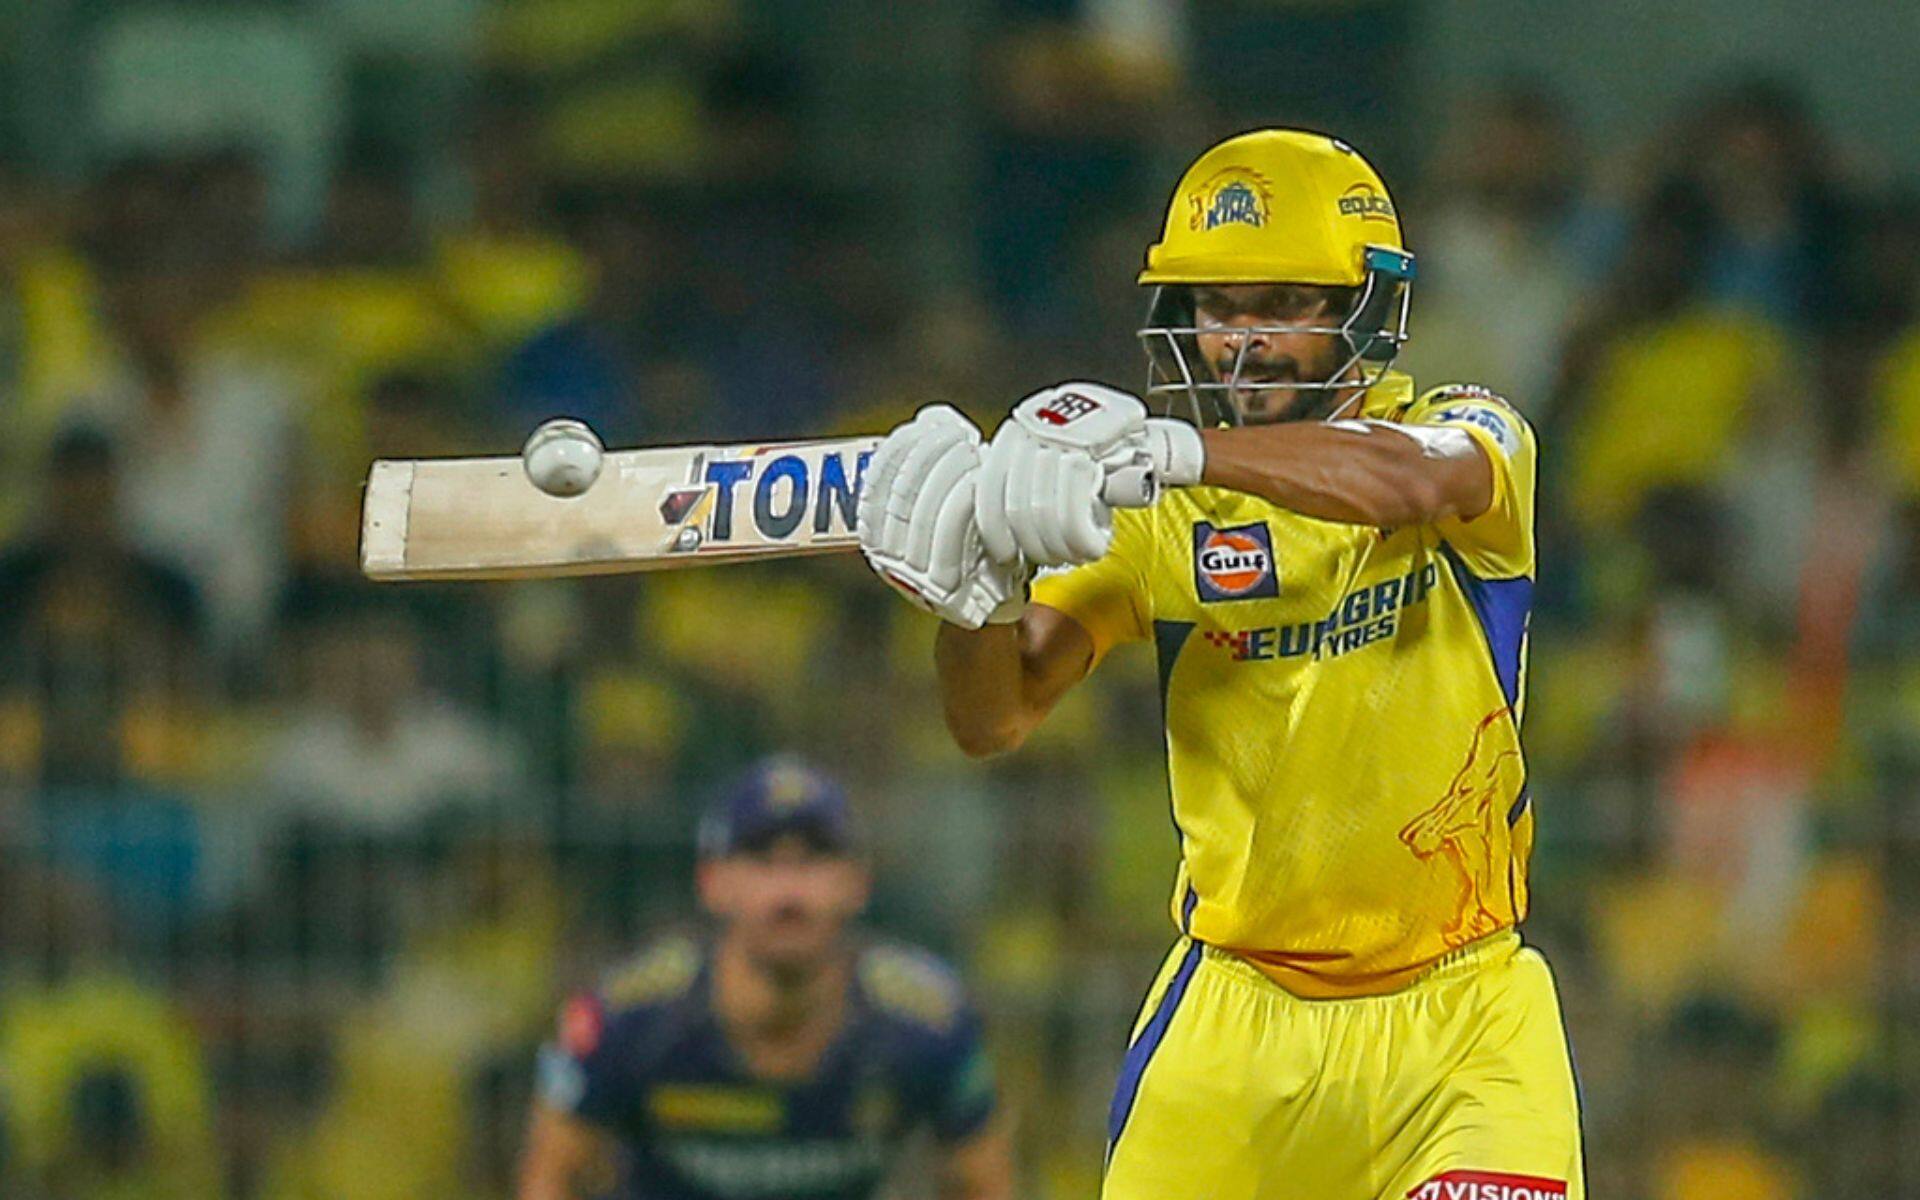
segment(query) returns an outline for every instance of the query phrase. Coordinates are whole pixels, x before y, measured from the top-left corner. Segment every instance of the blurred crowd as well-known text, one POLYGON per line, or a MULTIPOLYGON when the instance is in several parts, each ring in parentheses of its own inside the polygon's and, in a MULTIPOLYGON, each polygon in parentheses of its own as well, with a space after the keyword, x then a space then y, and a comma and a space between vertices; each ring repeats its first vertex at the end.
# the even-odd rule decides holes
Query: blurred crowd
MULTIPOLYGON (((356 579, 357 487, 371 458, 512 452, 539 419, 578 415, 614 444, 874 432, 937 400, 992 419, 1028 389, 1075 375, 1138 382, 1136 267, 1178 163, 1225 129, 1166 61, 1063 21, 1010 21, 979 45, 962 272, 943 283, 901 268, 885 236, 898 195, 821 182, 809 74, 723 5, 542 2, 500 6, 451 142, 452 201, 409 147, 354 132, 331 161, 313 221, 293 235, 276 219, 274 166, 244 142, 128 149, 74 179, 0 159, 0 1192, 10 1197, 255 1197, 296 1200, 504 1194, 538 1042, 560 994, 691 910, 692 824, 720 777, 763 752, 796 749, 851 781, 880 875, 874 923, 955 956, 982 993, 1034 1196, 1093 1194, 1107 1094, 1128 1020, 1165 942, 1173 856, 1151 667, 1121 655, 1013 759, 969 764, 949 745, 930 693, 932 628, 845 559, 563 583, 372 588, 356 579)), ((1460 99, 1427 157, 1390 174, 1421 269, 1405 366, 1424 384, 1470 379, 1508 394, 1542 432, 1541 577, 1525 723, 1541 827, 1531 936, 1556 963, 1584 1093, 1594 1194, 1650 1200, 1850 1200, 1920 1189, 1920 186, 1851 159, 1790 83, 1755 74, 1708 87, 1644 144, 1591 143, 1550 87, 1515 78, 1460 99)))

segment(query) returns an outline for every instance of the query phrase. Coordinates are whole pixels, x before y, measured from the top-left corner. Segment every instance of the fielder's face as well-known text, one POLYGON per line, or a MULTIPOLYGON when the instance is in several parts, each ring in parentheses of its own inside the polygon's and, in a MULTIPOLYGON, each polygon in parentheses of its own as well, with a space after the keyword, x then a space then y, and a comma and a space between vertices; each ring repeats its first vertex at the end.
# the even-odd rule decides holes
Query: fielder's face
POLYGON ((1196 337, 1207 368, 1218 382, 1230 384, 1227 394, 1243 425, 1322 418, 1334 411, 1344 394, 1340 389, 1291 387, 1292 383, 1322 383, 1330 380, 1347 356, 1338 335, 1328 330, 1343 321, 1346 314, 1332 310, 1329 297, 1318 289, 1281 285, 1219 285, 1194 288, 1196 337))
POLYGON ((699 882, 704 904, 728 926, 728 936, 738 938, 751 961, 772 974, 803 977, 829 962, 849 921, 865 906, 869 883, 866 870, 846 853, 822 848, 803 834, 791 833, 774 838, 767 846, 748 848, 702 863, 699 882))

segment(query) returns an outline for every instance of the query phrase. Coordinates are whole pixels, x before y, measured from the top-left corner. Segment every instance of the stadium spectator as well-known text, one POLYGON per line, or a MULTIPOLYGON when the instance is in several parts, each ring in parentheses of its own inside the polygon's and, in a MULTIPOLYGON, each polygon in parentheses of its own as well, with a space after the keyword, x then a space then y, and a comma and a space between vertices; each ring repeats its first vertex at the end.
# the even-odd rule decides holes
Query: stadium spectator
POLYGON ((1581 195, 1581 144, 1558 97, 1538 82, 1517 78, 1499 82, 1462 103, 1451 127, 1441 132, 1438 159, 1430 169, 1421 204, 1419 327, 1401 360, 1416 379, 1481 381, 1508 397, 1537 422, 1545 419, 1554 401, 1553 387, 1563 338, 1578 306, 1583 281, 1574 242, 1574 210, 1581 195))
POLYGON ((69 244, 74 211, 82 206, 18 164, 0 162, 0 398, 0 535, 14 536, 26 518, 31 491, 51 439, 66 423, 72 398, 92 390, 99 381, 100 320, 96 311, 95 278, 85 259, 69 244))
POLYGON ((463 227, 444 231, 433 241, 432 266, 437 283, 469 326, 496 353, 580 311, 591 292, 591 271, 583 253, 559 236, 550 211, 551 178, 532 123, 523 111, 494 103, 475 112, 464 146, 473 194, 471 220, 463 227))
POLYGON ((1693 996, 1675 1010, 1655 1050, 1657 1082, 1646 1091, 1648 1127, 1657 1150, 1647 1161, 1653 1200, 1789 1200, 1797 1194, 1798 1182, 1790 1166, 1767 1143, 1762 1132, 1769 1127, 1767 1073, 1775 1048, 1775 1031, 1765 1018, 1719 996, 1693 996))
POLYGON ((218 1193, 221 1171, 210 1116, 209 1078, 199 1039, 172 1002, 158 991, 118 973, 83 974, 53 986, 12 988, 0 1013, 0 1060, 7 1064, 0 1095, 8 1123, 7 1142, 19 1173, 62 1200, 111 1200, 129 1195, 167 1200, 195 1200, 218 1193))
POLYGON ((286 818, 296 817, 346 833, 412 832, 439 812, 492 806, 513 793, 523 771, 520 749, 481 715, 430 687, 424 677, 422 635, 408 610, 342 595, 333 610, 317 615, 306 635, 308 677, 299 703, 267 758, 268 787, 286 818))
POLYGON ((244 346, 204 336, 212 279, 191 257, 140 267, 112 280, 107 291, 115 338, 111 378, 105 390, 75 403, 78 409, 110 431, 123 446, 122 493, 126 529, 137 545, 175 561, 198 585, 209 612, 209 630, 218 649, 240 658, 257 652, 284 578, 286 482, 298 389, 279 365, 244 346))
POLYGON ((1780 332, 1765 320, 1715 306, 1701 288, 1712 251, 1713 213, 1695 185, 1678 181, 1662 186, 1641 212, 1612 282, 1571 334, 1549 430, 1559 431, 1570 458, 1565 510, 1589 530, 1618 531, 1631 521, 1649 490, 1665 485, 1717 485, 1723 481, 1759 400, 1768 388, 1783 388, 1787 349, 1780 332))
POLYGON ((350 148, 330 180, 319 233, 307 256, 309 263, 320 268, 407 268, 419 265, 428 247, 415 209, 404 157, 392 146, 367 142, 350 148))
POLYGON ((1697 114, 1672 143, 1676 168, 1692 180, 1713 210, 1715 226, 1705 270, 1706 294, 1715 301, 1790 326, 1831 321, 1834 317, 1837 252, 1850 225, 1842 214, 1832 178, 1831 152, 1800 88, 1779 78, 1757 73, 1733 79, 1708 94, 1693 111, 1697 114))
POLYGON ((31 746, 31 760, 11 763, 13 769, 44 785, 113 785, 130 775, 123 738, 126 721, 144 699, 178 695, 193 677, 204 633, 198 590, 182 572, 128 540, 118 503, 122 457, 111 440, 96 429, 75 425, 58 436, 42 469, 40 524, 0 556, 0 650, 6 655, 6 691, 30 707, 22 715, 35 729, 22 747, 31 746))
POLYGON ((1149 145, 1142 143, 1157 115, 1168 111, 1178 71, 1173 63, 1126 52, 1069 21, 1027 19, 1000 31, 988 47, 981 79, 983 106, 990 117, 982 143, 980 252, 987 294, 1002 322, 1032 335, 1053 335, 1077 306, 1077 292, 1092 282, 1073 273, 1070 253, 1076 237, 1112 214, 1120 196, 1140 196, 1149 145))
POLYGON ((677 413, 660 402, 640 374, 640 364, 670 351, 673 343, 667 261, 677 248, 650 213, 649 196, 625 191, 602 191, 575 195, 570 201, 576 240, 590 260, 594 278, 591 298, 580 311, 538 330, 505 354, 498 383, 500 415, 505 426, 521 432, 560 412, 588 422, 610 446, 687 437, 701 413, 677 413))

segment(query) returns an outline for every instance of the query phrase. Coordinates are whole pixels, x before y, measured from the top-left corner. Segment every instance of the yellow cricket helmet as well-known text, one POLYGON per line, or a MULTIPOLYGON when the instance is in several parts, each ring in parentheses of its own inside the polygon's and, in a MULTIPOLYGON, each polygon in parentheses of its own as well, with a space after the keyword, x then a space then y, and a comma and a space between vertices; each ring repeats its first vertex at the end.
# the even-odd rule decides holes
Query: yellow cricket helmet
POLYGON ((1326 135, 1291 129, 1263 129, 1235 136, 1210 148, 1188 168, 1175 188, 1161 239, 1149 247, 1137 282, 1156 288, 1146 327, 1140 331, 1150 362, 1149 392, 1186 391, 1200 408, 1201 393, 1211 390, 1218 401, 1238 390, 1271 386, 1342 391, 1373 385, 1404 341, 1414 259, 1404 246, 1397 213, 1381 177, 1353 147, 1326 135), (1278 283, 1353 290, 1353 298, 1337 325, 1286 331, 1330 333, 1344 338, 1352 356, 1329 380, 1265 384, 1240 381, 1238 363, 1228 379, 1212 378, 1198 354, 1191 286, 1278 283), (1375 372, 1352 375, 1364 361, 1375 372))

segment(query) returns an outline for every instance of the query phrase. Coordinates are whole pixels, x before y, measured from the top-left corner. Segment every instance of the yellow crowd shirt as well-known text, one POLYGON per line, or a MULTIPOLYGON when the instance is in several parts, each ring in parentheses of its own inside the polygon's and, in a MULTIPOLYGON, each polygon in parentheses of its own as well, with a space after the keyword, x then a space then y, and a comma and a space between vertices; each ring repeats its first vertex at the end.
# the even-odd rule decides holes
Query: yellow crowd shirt
POLYGON ((1519 733, 1534 566, 1533 517, 1536 445, 1528 423, 1501 398, 1477 387, 1447 385, 1417 396, 1410 378, 1391 372, 1366 395, 1362 416, 1377 420, 1461 428, 1493 464, 1492 507, 1472 519, 1387 530, 1309 518, 1249 494, 1204 486, 1170 491, 1153 508, 1116 512, 1112 548, 1096 562, 1041 577, 1032 599, 1067 614, 1089 631, 1097 660, 1120 642, 1150 642, 1158 655, 1174 820, 1183 852, 1172 907, 1179 927, 1196 939, 1241 954, 1297 995, 1340 996, 1392 991, 1454 948, 1514 925, 1527 911, 1526 866, 1533 833, 1519 733))

